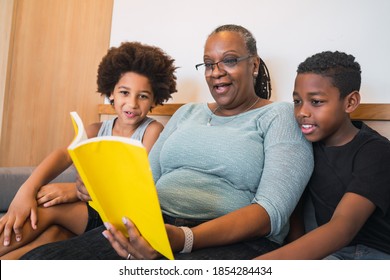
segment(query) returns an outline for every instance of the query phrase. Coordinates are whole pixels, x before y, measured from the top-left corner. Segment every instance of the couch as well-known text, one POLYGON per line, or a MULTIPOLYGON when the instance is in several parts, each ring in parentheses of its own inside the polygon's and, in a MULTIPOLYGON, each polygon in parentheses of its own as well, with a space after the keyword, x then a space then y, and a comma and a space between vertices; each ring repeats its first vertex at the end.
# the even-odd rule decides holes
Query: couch
MULTIPOLYGON (((19 188, 25 181, 30 175, 34 169, 34 167, 0 167, 0 217, 5 214, 12 200, 19 188)), ((71 166, 51 182, 74 182, 76 178, 76 172, 73 166, 71 166)))

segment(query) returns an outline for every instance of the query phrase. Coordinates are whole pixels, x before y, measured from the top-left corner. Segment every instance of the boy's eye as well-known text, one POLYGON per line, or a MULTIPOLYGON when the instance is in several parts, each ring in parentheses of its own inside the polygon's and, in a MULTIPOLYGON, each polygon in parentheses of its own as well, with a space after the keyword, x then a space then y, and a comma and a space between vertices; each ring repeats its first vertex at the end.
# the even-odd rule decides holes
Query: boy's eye
POLYGON ((299 100, 293 100, 293 104, 296 105, 300 104, 302 102, 299 100))
POLYGON ((314 105, 321 105, 323 102, 324 101, 318 100, 313 100, 310 102, 314 105))

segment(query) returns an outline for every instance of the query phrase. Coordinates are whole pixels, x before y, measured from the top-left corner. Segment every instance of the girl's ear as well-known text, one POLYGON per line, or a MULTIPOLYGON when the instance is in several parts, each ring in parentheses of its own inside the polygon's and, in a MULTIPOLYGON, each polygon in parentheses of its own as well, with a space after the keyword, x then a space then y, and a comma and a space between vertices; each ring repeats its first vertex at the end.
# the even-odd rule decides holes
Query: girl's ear
POLYGON ((357 91, 353 91, 345 97, 345 112, 349 114, 353 112, 359 106, 360 102, 360 93, 357 91))
POLYGON ((153 101, 153 102, 150 107, 149 112, 153 112, 152 111, 157 105, 156 101, 153 101))
POLYGON ((110 104, 113 105, 114 105, 114 97, 112 93, 111 92, 109 99, 110 104))

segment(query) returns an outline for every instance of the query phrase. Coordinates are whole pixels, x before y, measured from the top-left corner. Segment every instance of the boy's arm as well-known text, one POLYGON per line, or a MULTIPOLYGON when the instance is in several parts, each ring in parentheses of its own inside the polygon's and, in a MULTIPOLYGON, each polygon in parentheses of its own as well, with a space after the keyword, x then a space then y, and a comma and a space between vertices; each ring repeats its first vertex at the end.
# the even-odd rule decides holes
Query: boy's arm
POLYGON ((298 259, 306 260, 311 259, 321 259, 344 247, 349 244, 370 216, 374 211, 376 207, 372 202, 364 197, 354 193, 346 193, 341 200, 329 222, 308 233, 295 241, 284 246, 276 250, 258 257, 255 259, 283 259, 287 260, 298 259))
POLYGON ((290 227, 288 235, 286 236, 285 243, 290 243, 295 240, 299 238, 305 234, 305 228, 303 216, 304 208, 304 201, 305 195, 304 193, 299 201, 290 218, 290 227))

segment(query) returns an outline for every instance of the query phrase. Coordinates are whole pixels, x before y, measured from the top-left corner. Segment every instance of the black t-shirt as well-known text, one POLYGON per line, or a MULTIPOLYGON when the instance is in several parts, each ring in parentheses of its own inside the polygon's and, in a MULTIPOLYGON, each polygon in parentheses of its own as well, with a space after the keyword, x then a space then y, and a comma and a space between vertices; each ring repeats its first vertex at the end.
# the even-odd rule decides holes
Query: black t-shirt
POLYGON ((382 136, 362 122, 353 122, 360 130, 353 140, 345 145, 334 147, 325 147, 321 142, 313 143, 315 165, 313 174, 308 184, 308 190, 312 198, 315 210, 317 222, 319 226, 328 222, 331 218, 336 208, 342 197, 346 192, 350 192, 358 194, 368 199, 376 205, 376 209, 349 245, 362 244, 377 249, 390 254, 390 141, 386 138, 382 136))

